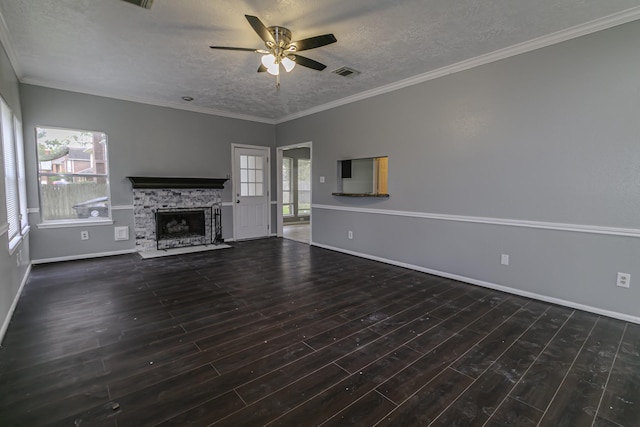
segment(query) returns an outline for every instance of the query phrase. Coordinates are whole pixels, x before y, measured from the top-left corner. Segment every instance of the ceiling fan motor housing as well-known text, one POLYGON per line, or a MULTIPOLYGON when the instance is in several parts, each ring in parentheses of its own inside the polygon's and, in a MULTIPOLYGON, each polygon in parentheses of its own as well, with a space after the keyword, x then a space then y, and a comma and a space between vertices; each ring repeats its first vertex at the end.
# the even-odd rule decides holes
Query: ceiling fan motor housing
POLYGON ((271 49, 281 52, 287 48, 291 41, 292 36, 292 32, 288 29, 284 27, 276 26, 272 26, 267 28, 273 37, 276 43, 274 46, 270 46, 270 42, 266 42, 267 46, 271 49))

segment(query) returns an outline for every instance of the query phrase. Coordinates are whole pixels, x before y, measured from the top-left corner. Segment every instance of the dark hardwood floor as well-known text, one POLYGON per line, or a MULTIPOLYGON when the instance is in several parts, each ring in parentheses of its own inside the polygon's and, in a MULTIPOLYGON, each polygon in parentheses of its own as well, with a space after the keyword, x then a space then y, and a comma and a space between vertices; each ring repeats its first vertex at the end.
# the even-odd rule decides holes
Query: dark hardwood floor
POLYGON ((263 425, 302 426, 330 425, 547 426, 640 426, 640 326, 317 248, 293 241, 274 239, 234 243, 231 249, 145 260, 134 255, 34 266, 0 350, 0 426, 218 426, 263 425))

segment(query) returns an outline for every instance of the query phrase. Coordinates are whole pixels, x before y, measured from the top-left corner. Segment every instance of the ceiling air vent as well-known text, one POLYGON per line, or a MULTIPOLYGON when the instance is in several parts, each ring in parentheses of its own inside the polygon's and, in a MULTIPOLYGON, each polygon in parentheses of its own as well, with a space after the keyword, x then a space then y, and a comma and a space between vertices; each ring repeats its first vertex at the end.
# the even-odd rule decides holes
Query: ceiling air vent
POLYGON ((334 73, 344 77, 353 77, 360 74, 360 72, 351 68, 347 67, 342 67, 340 68, 335 70, 331 72, 334 73))
POLYGON ((131 3, 144 8, 149 9, 152 7, 153 1, 154 0, 122 0, 131 3))

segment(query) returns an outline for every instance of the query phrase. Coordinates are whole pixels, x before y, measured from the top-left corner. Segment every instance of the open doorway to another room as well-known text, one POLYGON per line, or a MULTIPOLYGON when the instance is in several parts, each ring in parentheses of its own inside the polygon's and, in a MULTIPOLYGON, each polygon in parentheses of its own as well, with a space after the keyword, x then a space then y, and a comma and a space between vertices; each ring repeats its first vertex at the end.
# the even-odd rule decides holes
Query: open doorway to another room
POLYGON ((278 225, 278 236, 289 239, 309 244, 311 239, 311 143, 282 147, 278 149, 279 170, 278 225))

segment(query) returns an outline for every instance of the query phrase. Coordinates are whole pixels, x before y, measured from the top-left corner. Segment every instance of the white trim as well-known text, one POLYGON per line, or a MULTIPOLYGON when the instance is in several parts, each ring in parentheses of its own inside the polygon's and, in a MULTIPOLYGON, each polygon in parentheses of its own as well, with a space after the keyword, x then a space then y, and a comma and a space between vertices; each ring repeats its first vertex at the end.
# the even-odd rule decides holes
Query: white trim
POLYGON ((630 315, 616 312, 569 301, 506 286, 458 275, 431 269, 397 261, 348 250, 327 245, 311 242, 311 245, 322 248, 355 256, 389 264, 438 276, 507 293, 534 299, 567 307, 585 311, 629 322, 633 323, 640 324, 640 317, 630 315))
POLYGON ((9 257, 13 256, 20 246, 24 239, 24 236, 20 234, 17 234, 14 238, 9 241, 9 257))
POLYGON ((138 249, 130 249, 124 250, 107 252, 88 254, 76 255, 61 257, 42 259, 36 260, 32 260, 33 265, 50 263, 66 261, 70 261, 86 259, 105 257, 119 255, 123 255, 127 254, 136 253, 138 249))
POLYGON ((505 48, 486 54, 472 58, 431 71, 408 78, 370 90, 366 91, 283 117, 276 120, 276 124, 282 123, 351 103, 421 83, 451 74, 463 71, 521 54, 566 41, 589 34, 640 19, 640 6, 638 6, 598 19, 505 48))
POLYGON ((0 225, 0 236, 1 236, 7 233, 9 228, 8 223, 5 223, 0 225))
POLYGON ((234 205, 234 203, 232 202, 222 202, 221 205, 221 207, 233 207, 234 205))
POLYGON ((14 312, 16 308, 24 287, 29 277, 31 270, 31 264, 29 264, 26 270, 18 290, 11 305, 7 314, 3 322, 2 328, 0 330, 0 345, 3 340, 9 325, 14 312))
POLYGON ((33 214, 41 212, 39 208, 28 208, 27 211, 28 214, 33 214))
POLYGON ((261 117, 213 109, 209 108, 164 101, 155 100, 141 97, 137 97, 97 90, 89 88, 80 88, 64 83, 47 81, 27 77, 20 79, 21 83, 84 94, 109 98, 155 106, 170 108, 223 117, 268 124, 276 124, 276 120, 261 117))
MULTIPOLYGON (((30 231, 30 225, 25 226, 14 238, 9 241, 9 256, 13 256, 18 249, 21 245, 30 231)), ((4 233, 0 233, 1 236, 4 233)))
POLYGON ((634 237, 640 237, 640 229, 609 227, 592 225, 546 222, 522 220, 498 218, 466 216, 442 214, 417 212, 389 210, 365 208, 336 206, 316 204, 312 204, 312 208, 341 211, 408 217, 461 222, 486 224, 517 227, 541 229, 617 236, 634 237))
POLYGON ((121 210, 133 210, 135 206, 131 205, 114 205, 110 207, 112 211, 121 210))
POLYGON ((67 84, 50 82, 22 76, 17 58, 10 42, 9 34, 4 18, 0 12, 0 39, 6 51, 12 66, 21 83, 29 84, 80 93, 158 106, 171 108, 236 119, 268 124, 278 124, 375 96, 434 79, 446 75, 462 71, 555 44, 640 19, 640 6, 638 6, 598 19, 528 41, 415 76, 387 85, 363 92, 312 108, 276 119, 248 115, 195 106, 123 95, 117 95, 91 89, 73 87, 67 84))
POLYGON ((96 226, 111 225, 115 224, 113 220, 96 220, 78 221, 74 220, 69 222, 51 222, 36 224, 37 229, 45 229, 66 228, 79 227, 96 226))

